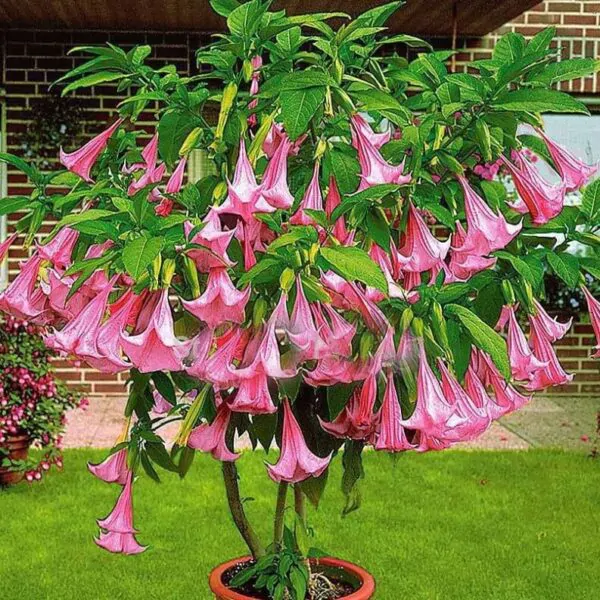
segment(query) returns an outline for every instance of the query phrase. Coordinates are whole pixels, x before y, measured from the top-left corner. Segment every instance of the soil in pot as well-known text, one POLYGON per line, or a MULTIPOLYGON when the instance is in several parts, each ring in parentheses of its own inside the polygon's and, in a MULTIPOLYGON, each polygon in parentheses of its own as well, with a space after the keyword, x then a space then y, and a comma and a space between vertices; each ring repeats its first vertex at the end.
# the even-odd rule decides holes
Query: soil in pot
MULTIPOLYGON (((305 600, 342 600, 356 591, 358 584, 353 584, 348 581, 349 576, 344 574, 340 569, 336 569, 313 565, 312 570, 313 575, 311 589, 305 600)), ((246 584, 238 588, 231 588, 236 592, 250 597, 257 600, 269 600, 269 596, 264 593, 264 591, 255 589, 252 580, 246 584)), ((253 561, 243 563, 239 563, 230 568, 223 574, 222 579, 223 583, 228 586, 233 577, 242 571, 252 566, 255 562, 253 561)))
MULTIPOLYGON (((4 450, 8 452, 7 458, 14 460, 23 460, 27 458, 30 442, 28 435, 17 435, 15 436, 9 436, 0 446, 4 450)), ((14 471, 5 467, 0 466, 0 486, 7 486, 17 483, 23 479, 24 474, 19 471, 14 471)), ((4 457, 4 453, 0 453, 0 462, 4 457)))

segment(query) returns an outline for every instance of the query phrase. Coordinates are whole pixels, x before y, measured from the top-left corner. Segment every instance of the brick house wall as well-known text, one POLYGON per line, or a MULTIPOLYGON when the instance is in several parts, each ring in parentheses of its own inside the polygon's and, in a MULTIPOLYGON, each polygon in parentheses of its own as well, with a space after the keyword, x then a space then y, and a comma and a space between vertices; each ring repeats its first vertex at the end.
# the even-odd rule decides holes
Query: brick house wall
MULTIPOLYGON (((149 44, 153 50, 152 60, 157 67, 167 63, 175 64, 181 73, 190 74, 195 71, 194 52, 207 39, 207 34, 197 33, 86 31, 9 30, 1 33, 2 79, 4 114, 5 149, 16 154, 21 154, 20 136, 27 128, 27 112, 35 98, 46 94, 50 84, 81 61, 75 56, 67 56, 68 49, 78 45, 102 44, 108 41, 126 48, 136 44, 149 44)), ((510 30, 531 36, 550 24, 557 26, 558 43, 567 57, 600 57, 600 2, 583 1, 547 2, 541 3, 502 28, 482 38, 459 40, 458 67, 464 61, 489 57, 498 35, 510 30)), ((553 390, 554 394, 598 394, 600 390, 600 373, 596 363, 588 359, 593 342, 590 325, 578 324, 571 335, 560 343, 558 353, 567 369, 578 373, 573 383, 553 390)), ((106 122, 114 118, 119 99, 112 86, 99 86, 76 94, 84 106, 84 134, 91 136, 101 130, 106 122)), ((78 385, 91 395, 124 395, 124 374, 114 376, 100 373, 83 365, 79 366, 65 361, 58 361, 59 375, 68 382, 78 385)), ((568 84, 567 91, 591 96, 600 92, 600 75, 568 84)), ((7 169, 8 194, 14 195, 29 193, 24 177, 19 172, 7 169)), ((9 277, 14 276, 25 253, 21 248, 11 248, 8 260, 9 277)), ((140 126, 150 132, 153 127, 152 114, 146 114, 140 121, 140 126)), ((439 39, 434 41, 437 47, 446 48, 451 46, 450 40, 439 39)), ((13 214, 8 220, 9 234, 18 216, 13 214)))

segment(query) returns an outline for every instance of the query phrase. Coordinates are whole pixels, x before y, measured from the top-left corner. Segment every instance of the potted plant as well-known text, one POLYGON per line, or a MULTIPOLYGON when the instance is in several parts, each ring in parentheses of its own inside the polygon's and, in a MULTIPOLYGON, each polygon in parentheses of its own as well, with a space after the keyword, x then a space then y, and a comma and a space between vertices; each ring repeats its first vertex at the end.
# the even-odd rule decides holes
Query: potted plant
MULTIPOLYGON (((133 523, 132 496, 136 473, 159 479, 158 468, 186 474, 196 451, 208 452, 222 464, 226 501, 250 555, 214 570, 209 583, 217 598, 370 598, 375 586, 361 569, 323 556, 312 541, 307 503, 319 503, 333 459, 342 460, 346 514, 359 507, 364 449, 395 453, 440 450, 482 434, 494 420, 526 404, 532 392, 569 381, 552 347, 569 326, 550 318, 542 307, 546 274, 553 272, 574 289, 582 283, 582 273, 600 274, 595 231, 579 234, 583 222, 599 223, 594 184, 588 187, 579 206, 564 207, 565 191, 584 187, 596 171, 544 136, 541 111, 587 113, 584 104, 553 87, 556 82, 596 72, 596 60, 557 61, 550 28, 528 41, 513 32, 499 40, 492 59, 469 64, 469 73, 450 73, 445 64, 452 52, 434 52, 421 40, 405 35, 385 36, 384 23, 401 3, 382 5, 352 20, 340 13, 293 16, 269 11, 270 1, 212 0, 212 7, 226 18, 228 31, 197 53, 201 74, 181 78, 172 67, 154 69, 145 63, 152 50, 144 45, 126 52, 114 46, 78 48, 90 57, 62 80, 65 94, 84 86, 111 82, 126 94, 114 123, 80 149, 60 154, 68 173, 43 174, 11 155, 3 158, 27 173, 37 190, 21 207, 30 211, 17 227, 29 240, 47 215, 59 222, 0 299, 2 309, 53 325, 45 343, 105 372, 130 372, 124 434, 105 461, 89 467, 98 478, 121 486, 116 508, 99 523, 98 546, 128 555, 143 552, 133 523), (239 489, 237 438, 245 433, 255 446, 280 448, 265 470, 273 484, 273 539, 259 540, 239 489), (545 181, 529 159, 517 127, 527 124, 561 178, 556 186, 545 181), (195 149, 207 151, 217 172, 193 183, 185 180, 186 157, 195 149), (502 185, 479 176, 499 160, 518 189, 518 200, 509 204, 502 185), (158 128, 146 140, 136 124, 137 116, 157 105, 158 128), (168 449, 160 429, 174 420, 182 421, 175 443, 168 449), (569 253, 573 240, 588 244, 594 253, 583 261, 569 253), (394 48, 405 45, 421 49, 414 61, 401 57, 394 48), (56 180, 71 187, 64 195, 51 191, 56 180), (516 315, 528 315, 529 336, 521 329, 516 315)), ((599 304, 588 294, 593 322, 598 324, 599 304)))
POLYGON ((0 319, 0 487, 16 483, 25 478, 28 482, 39 481, 52 465, 62 468, 61 438, 64 427, 64 415, 67 410, 84 405, 84 400, 79 393, 71 391, 59 380, 55 379, 50 361, 51 354, 44 344, 42 337, 43 330, 40 326, 8 316, 0 319), (30 446, 42 451, 35 458, 28 455, 30 446))

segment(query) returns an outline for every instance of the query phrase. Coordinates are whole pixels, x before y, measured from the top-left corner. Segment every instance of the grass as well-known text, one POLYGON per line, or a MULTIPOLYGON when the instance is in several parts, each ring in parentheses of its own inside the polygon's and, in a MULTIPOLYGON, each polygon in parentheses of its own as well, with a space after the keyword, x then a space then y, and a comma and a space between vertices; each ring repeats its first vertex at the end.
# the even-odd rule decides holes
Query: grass
MULTIPOLYGON (((374 574, 378 583, 378 600, 463 600, 598 599, 600 554, 600 463, 577 453, 537 450, 526 452, 456 452, 403 456, 395 464, 386 456, 368 454, 365 459, 368 480, 363 486, 363 508, 344 519, 339 516, 343 500, 339 491, 339 459, 335 464, 323 506, 310 517, 318 536, 318 546, 333 554, 362 564, 374 574)), ((100 550, 90 541, 96 530, 93 520, 108 513, 118 490, 95 479, 85 471, 85 461, 102 457, 101 451, 67 451, 64 471, 31 488, 24 484, 0 494, 0 597, 4 600, 96 600, 179 599, 208 600, 207 575, 214 565, 245 552, 225 511, 219 465, 206 456, 198 456, 188 477, 183 482, 169 476, 160 487, 142 476, 135 489, 136 519, 140 541, 152 545, 146 553, 137 557, 114 556, 100 550)), ((245 494, 257 499, 247 506, 262 534, 270 535, 270 517, 276 489, 264 473, 261 454, 245 454, 239 462, 245 494)))

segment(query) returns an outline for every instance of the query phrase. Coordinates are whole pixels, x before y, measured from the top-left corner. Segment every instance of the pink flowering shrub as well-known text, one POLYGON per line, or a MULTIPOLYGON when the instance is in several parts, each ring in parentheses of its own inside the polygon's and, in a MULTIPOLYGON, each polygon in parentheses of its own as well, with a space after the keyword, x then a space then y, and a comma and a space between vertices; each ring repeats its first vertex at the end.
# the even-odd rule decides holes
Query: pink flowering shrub
POLYGON ((79 393, 70 390, 54 376, 49 360, 51 353, 46 347, 42 339, 43 327, 8 316, 0 320, 0 466, 24 473, 28 482, 38 481, 53 465, 62 468, 61 443, 65 413, 68 409, 85 406, 85 401, 79 393), (27 435, 34 448, 42 451, 41 457, 18 460, 9 460, 7 450, 2 448, 2 443, 17 435, 27 435))
MULTIPOLYGON (((140 552, 131 511, 135 472, 159 479, 158 467, 186 475, 197 449, 222 462, 227 499, 236 524, 253 555, 279 561, 283 546, 306 558, 313 553, 307 540, 305 497, 317 504, 327 481, 329 466, 343 447, 345 514, 359 507, 363 449, 394 453, 438 451, 479 436, 497 419, 525 405, 533 392, 570 381, 552 346, 570 327, 551 318, 543 308, 544 282, 551 272, 576 289, 585 273, 599 275, 597 185, 588 186, 581 206, 564 206, 566 191, 586 186, 598 168, 585 164, 543 134, 541 112, 588 113, 583 103, 553 88, 555 83, 596 71, 595 60, 556 61, 550 28, 528 41, 513 32, 499 41, 492 59, 471 64, 469 74, 448 72, 448 56, 409 36, 384 36, 384 24, 400 3, 382 5, 349 22, 343 15, 318 14, 295 17, 268 10, 270 2, 210 2, 227 21, 228 32, 197 53, 201 74, 182 78, 172 66, 156 70, 145 63, 151 48, 88 47, 76 49, 91 57, 64 78, 64 92, 111 81, 125 94, 115 121, 80 149, 59 152, 65 172, 42 174, 12 155, 3 158, 27 174, 37 189, 31 199, 10 199, 10 207, 30 211, 17 227, 29 242, 48 214, 59 220, 0 298, 1 309, 49 327, 47 346, 108 373, 131 373, 124 433, 105 462, 89 467, 97 477, 123 487, 115 510, 100 523, 99 545, 114 552, 140 552), (237 463, 244 463, 236 439, 245 433, 252 444, 281 449, 265 470, 278 487, 273 543, 266 546, 251 527, 239 489, 237 463), (186 181, 185 168, 191 151, 206 151, 216 170, 198 181, 186 181), (560 183, 547 182, 531 159, 532 137, 560 183), (511 174, 519 199, 509 204, 503 186, 492 179, 500 166, 511 174), (177 419, 182 424, 174 445, 167 449, 160 428, 177 419), (138 116, 155 109, 157 130, 142 132, 135 126, 138 116), (423 50, 412 62, 398 56, 393 46, 409 43, 423 50), (589 245, 593 254, 581 261, 569 251, 572 240, 589 245), (294 490, 297 519, 285 522, 289 486, 294 490), (516 136, 521 123, 532 127, 527 137, 516 136), (51 191, 56 183, 70 188, 65 194, 51 191)), ((278 579, 263 578, 272 596, 282 598, 284 589, 303 599, 290 560, 278 579)), ((595 324, 600 317, 594 297, 588 296, 595 324)))

